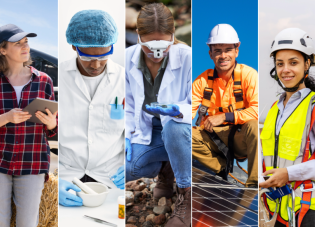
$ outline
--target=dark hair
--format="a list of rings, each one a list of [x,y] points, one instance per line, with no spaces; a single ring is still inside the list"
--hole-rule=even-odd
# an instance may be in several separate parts
[[[208,44],[210,51],[212,51],[211,46],[214,45],[212,46],[217,45],[223,45],[221,44]],[[237,45],[239,44],[235,43],[234,44],[235,49],[239,46]]]
[[[308,75],[308,77],[304,79],[305,86],[315,92],[315,79],[312,77]],[[302,54],[304,61],[305,62],[306,62],[310,59],[312,65],[312,61],[311,57],[302,52],[298,51]],[[275,67],[275,73],[276,71],[276,59],[275,57],[278,51],[276,51],[272,54],[273,58]],[[304,78],[308,73],[309,75],[309,69],[305,72],[304,73]],[[277,75],[275,74],[273,77],[272,75],[270,76],[274,79],[276,79]]]

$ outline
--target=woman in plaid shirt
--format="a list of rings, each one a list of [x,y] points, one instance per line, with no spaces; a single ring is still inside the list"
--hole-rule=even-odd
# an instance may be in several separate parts
[[[57,113],[52,113],[47,109],[48,115],[38,111],[36,114],[43,124],[32,123],[27,121],[31,116],[28,112],[21,111],[37,97],[54,100],[53,84],[51,78],[46,74],[31,67],[30,50],[27,37],[33,37],[38,36],[34,33],[26,33],[18,27],[11,24],[0,27],[0,227],[9,227],[11,215],[11,198],[12,194],[17,209],[16,222],[16,227],[32,227],[37,226],[39,214],[39,206],[41,198],[41,194],[44,187],[45,176],[48,176],[50,157],[50,151],[46,136],[50,137],[56,134],[57,130],[57,122],[56,117]]]

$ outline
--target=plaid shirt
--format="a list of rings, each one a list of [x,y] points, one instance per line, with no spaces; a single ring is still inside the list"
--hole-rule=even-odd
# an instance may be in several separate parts
[[[51,137],[55,135],[57,131],[57,127],[52,130],[48,130],[46,125],[26,121],[18,124],[8,123],[0,128],[0,173],[11,175],[23,175],[49,173],[50,153],[50,148],[46,136]],[[38,71],[34,68],[30,67],[32,74],[31,80],[23,88],[18,106],[17,97],[14,89],[7,77],[0,73],[0,114],[4,114],[14,108],[19,108],[23,109],[37,97],[52,100],[54,100],[53,84],[51,78],[43,72]]]

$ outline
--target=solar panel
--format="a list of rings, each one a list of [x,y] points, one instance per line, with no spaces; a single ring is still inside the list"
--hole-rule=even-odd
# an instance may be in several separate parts
[[[205,172],[193,166],[192,179],[193,184],[192,189],[192,223],[194,227],[210,226],[221,227],[225,226],[250,227],[258,227],[258,190],[254,189],[241,187],[233,184],[220,178]]]

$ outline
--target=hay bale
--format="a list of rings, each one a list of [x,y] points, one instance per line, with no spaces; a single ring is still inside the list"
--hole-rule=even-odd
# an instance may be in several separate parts
[[[39,209],[39,223],[37,227],[57,227],[58,225],[58,178],[57,174],[56,176],[52,173],[50,173],[48,182],[45,183],[44,186],[42,193],[41,201]],[[11,203],[12,205],[11,227],[15,227],[16,225],[15,221],[16,217],[16,208],[13,200],[13,198]]]

